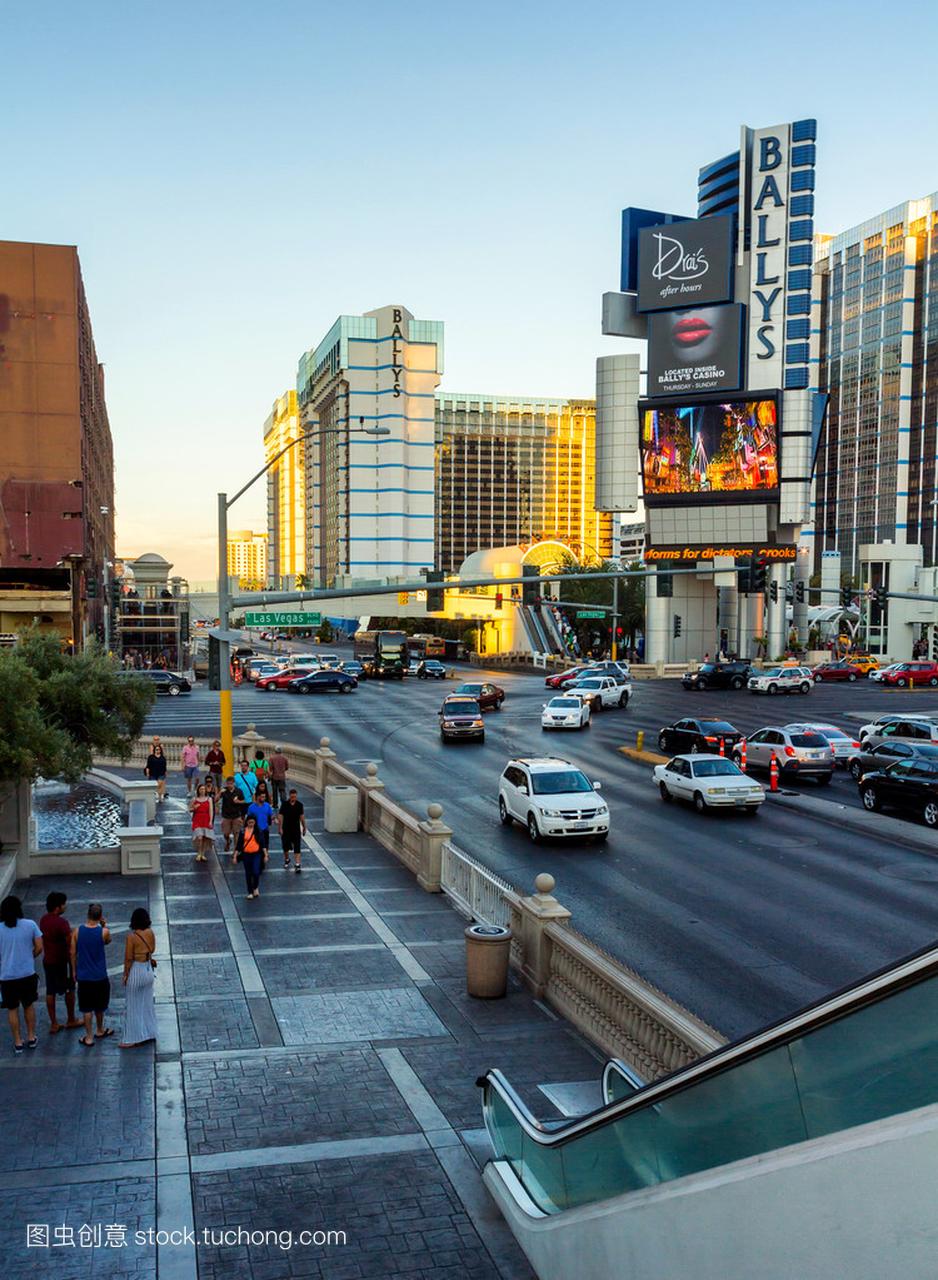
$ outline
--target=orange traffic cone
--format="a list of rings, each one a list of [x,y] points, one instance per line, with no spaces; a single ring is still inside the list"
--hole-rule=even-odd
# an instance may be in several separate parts
[[[779,765],[774,750],[771,755],[770,768],[770,791],[774,793],[778,791]]]
[[[747,748],[746,739],[742,738],[740,745],[740,767],[744,774],[747,770]]]
[[[719,754],[721,757],[725,757],[725,742],[722,736],[719,741]]]

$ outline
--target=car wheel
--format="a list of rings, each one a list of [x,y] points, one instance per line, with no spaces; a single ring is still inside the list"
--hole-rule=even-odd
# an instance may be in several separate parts
[[[822,681],[822,677],[819,675],[815,675],[814,678],[814,683],[819,685]]]
[[[664,802],[669,803],[672,801],[672,797],[665,783],[663,781],[659,783],[659,790],[661,798]]]
[[[507,808],[504,797],[500,796],[499,799],[499,814],[500,820],[503,825],[511,825],[512,821],[512,818]]]
[[[446,743],[448,740],[446,734],[441,730],[440,736],[441,742]]]
[[[300,692],[305,695],[311,695],[313,691],[311,687],[301,687]]]
[[[818,784],[822,786],[826,786],[830,784],[832,780],[833,774],[820,775],[817,779]]]
[[[938,686],[938,677],[933,676],[929,680],[929,684],[932,688]]]
[[[339,686],[339,692],[343,694],[349,694],[352,690],[352,686],[344,684]]]
[[[855,682],[857,676],[853,673],[849,673],[847,677],[848,682]]]
[[[527,828],[529,837],[533,843],[540,842],[541,836],[534,813],[530,811],[527,818]]]
[[[625,708],[628,703],[628,694],[624,691],[620,696],[618,703],[619,708]]]
[[[896,682],[899,687],[905,687],[907,682],[905,678],[898,678]]]
[[[581,720],[580,727],[589,729],[591,726],[591,718],[584,719],[586,720]]]
[[[803,695],[807,695],[810,691],[811,686],[809,682],[805,681],[800,685],[800,691]]]
[[[658,747],[663,753],[668,751],[666,736],[661,732],[658,737]]]
[[[170,696],[178,696],[181,691],[179,685],[169,685],[167,691]]]
[[[707,804],[702,794],[699,791],[694,793],[694,797],[693,801],[695,809],[699,814],[703,814],[707,812]]]
[[[872,812],[878,810],[879,806],[879,800],[875,790],[871,787],[861,789],[861,797],[864,808],[868,811]]]
[[[744,682],[741,678],[737,677],[731,681],[731,688],[737,691],[743,688]]]
[[[854,758],[849,762],[848,767],[851,776],[856,780],[858,780],[862,774],[862,767],[859,758]]]
[[[705,691],[708,687],[708,682],[706,678],[698,678],[696,685],[697,690]]]
[[[753,805],[751,806],[747,806],[743,811],[747,817],[752,818],[757,816],[759,810],[757,806]]]
[[[597,843],[606,843],[608,836],[608,832],[601,832],[593,835],[593,840]]]
[[[772,695],[776,695],[778,692],[778,686],[775,684],[770,684],[767,690],[768,694]]]
[[[496,701],[495,708],[497,711],[501,711],[502,707],[503,698],[498,698]]]
[[[938,828],[938,802],[934,801],[928,801],[924,807],[923,812],[923,819],[926,825],[931,828]]]

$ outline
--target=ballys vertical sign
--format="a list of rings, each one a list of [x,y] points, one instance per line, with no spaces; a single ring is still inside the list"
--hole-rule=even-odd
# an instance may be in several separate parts
[[[391,333],[392,345],[392,373],[394,378],[393,389],[393,397],[398,399],[402,395],[401,378],[404,369],[401,342],[405,339],[401,327],[403,322],[402,309],[394,308],[392,313],[394,325]]]
[[[786,276],[789,242],[789,189],[791,130],[789,124],[755,131],[751,134],[749,199],[750,265],[748,368],[747,386],[754,389],[779,387],[783,385],[786,301]]]

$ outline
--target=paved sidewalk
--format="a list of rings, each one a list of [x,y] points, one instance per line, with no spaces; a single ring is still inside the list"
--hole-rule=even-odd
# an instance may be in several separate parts
[[[513,985],[505,1001],[483,1002],[465,996],[463,920],[441,895],[426,895],[396,860],[364,834],[332,835],[322,832],[322,801],[303,793],[310,830],[302,875],[284,869],[276,835],[258,901],[246,901],[242,869],[221,853],[204,865],[193,862],[188,815],[178,794],[162,805],[164,830],[161,879],[62,877],[19,886],[29,915],[39,918],[50,887],[68,892],[70,922],[81,923],[88,900],[101,899],[112,930],[113,1038],[83,1050],[74,1031],[50,1037],[44,1005],[39,1009],[39,1051],[15,1059],[6,1038],[0,1038],[0,1082],[9,1126],[0,1154],[0,1250],[7,1274],[73,1278],[159,1275],[160,1280],[279,1280],[290,1277],[527,1280],[532,1273],[482,1185],[477,1168],[487,1152],[475,1079],[491,1066],[501,1067],[540,1117],[561,1115],[540,1086],[599,1080],[601,1060],[574,1032]],[[137,905],[148,905],[157,935],[159,1044],[131,1051],[117,1049],[123,1005],[120,977],[126,922]],[[26,1224],[47,1228],[49,1244],[26,1248]],[[152,1231],[190,1233],[180,1244],[149,1243]],[[345,1233],[329,1242],[298,1243],[300,1231]]]

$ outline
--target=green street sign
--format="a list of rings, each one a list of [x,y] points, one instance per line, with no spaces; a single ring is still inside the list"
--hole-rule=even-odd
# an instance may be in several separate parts
[[[579,610],[576,615],[576,620],[599,619],[604,619],[606,615],[604,610]]]
[[[320,626],[322,620],[321,612],[267,612],[247,611],[245,615],[245,627],[250,628],[288,628],[292,627],[303,628]]]

